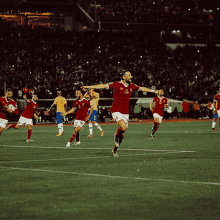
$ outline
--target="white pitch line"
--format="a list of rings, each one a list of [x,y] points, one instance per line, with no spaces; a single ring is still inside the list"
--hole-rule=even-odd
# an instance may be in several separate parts
[[[12,167],[0,167],[2,169],[7,169],[18,170],[29,171],[46,172],[52,173],[67,174],[77,175],[88,176],[102,177],[111,178],[125,179],[134,180],[152,181],[162,182],[179,183],[195,184],[206,185],[215,185],[220,186],[220,183],[212,182],[208,182],[190,181],[173,180],[165,179],[158,179],[139,177],[134,177],[118,176],[114,176],[101,174],[83,173],[74,172],[64,171],[47,170],[35,169],[26,168]]]
[[[0,145],[0,147],[7,147],[14,148],[12,147],[19,148],[28,148],[26,147],[33,148],[37,148],[54,149],[60,149],[77,150],[112,150],[112,148],[83,148],[67,147],[53,147],[37,146],[14,146],[4,145]],[[159,152],[172,152],[170,151],[179,152],[187,152],[191,153],[196,151],[189,151],[173,150],[159,150],[143,149],[125,149],[119,148],[119,151],[142,151]],[[144,146],[132,146],[135,147],[146,147]]]

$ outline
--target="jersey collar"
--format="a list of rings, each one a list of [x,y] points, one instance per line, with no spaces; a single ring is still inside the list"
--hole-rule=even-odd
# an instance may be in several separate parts
[[[127,85],[123,83],[122,79],[121,82],[119,83],[121,83],[126,87],[130,86],[127,84]]]

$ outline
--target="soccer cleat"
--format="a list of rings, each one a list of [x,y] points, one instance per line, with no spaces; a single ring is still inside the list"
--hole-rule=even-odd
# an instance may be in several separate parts
[[[114,135],[114,142],[116,147],[119,147],[119,139],[116,135],[116,132]]]
[[[76,142],[72,144],[69,145],[73,146],[80,145],[82,143],[79,141],[77,142]]]
[[[153,137],[155,137],[154,133],[151,133],[151,137],[155,138]]]
[[[27,139],[26,142],[33,142],[35,141],[31,139]]]
[[[104,131],[102,131],[101,134],[101,136],[104,136]]]
[[[218,129],[212,128],[212,131],[218,131]]]
[[[10,129],[10,128],[9,124],[5,129],[6,131]]]
[[[119,154],[118,156],[117,151],[112,150],[112,153],[113,157],[119,157]]]
[[[92,138],[93,136],[94,135],[89,135],[87,136]]]
[[[63,135],[64,133],[63,131],[61,134],[56,135],[57,137],[58,135],[58,137]]]
[[[70,147],[70,143],[69,141],[66,145],[66,147]]]

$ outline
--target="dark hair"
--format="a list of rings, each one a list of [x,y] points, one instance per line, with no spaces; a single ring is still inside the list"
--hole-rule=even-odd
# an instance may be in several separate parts
[[[120,79],[123,79],[123,75],[124,76],[126,72],[129,72],[129,70],[122,70],[120,73]]]
[[[6,91],[6,92],[11,91],[13,92],[14,91],[10,88],[9,87]]]
[[[87,92],[83,90],[84,89],[80,87],[82,86],[78,86],[76,89],[77,92],[77,90],[81,91],[81,92],[83,95]]]

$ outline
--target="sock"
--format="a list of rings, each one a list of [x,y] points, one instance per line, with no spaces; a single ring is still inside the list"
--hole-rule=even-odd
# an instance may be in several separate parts
[[[213,121],[212,124],[212,128],[215,128],[216,124],[217,123]]]
[[[32,130],[28,130],[28,138],[26,139],[30,139],[30,138],[32,134]]]
[[[96,122],[94,125],[102,132],[103,131],[100,125]]]
[[[12,124],[8,127],[13,128],[17,127],[16,126],[16,124]]]
[[[154,124],[152,132],[153,134],[157,131],[158,127],[157,129],[159,123],[155,122],[154,123]]]
[[[114,146],[113,150],[115,153],[118,149],[118,147]]]
[[[89,129],[90,135],[93,135],[93,124],[91,123],[89,123]]]
[[[75,138],[76,138],[77,134],[74,133],[74,135],[73,133],[69,141],[71,144]]]
[[[79,139],[79,131],[76,136],[76,140],[78,143]]]
[[[61,128],[62,124],[60,122],[58,125],[58,130],[60,135],[62,131],[61,132]]]
[[[116,133],[115,136],[118,136],[120,131],[122,130],[119,128],[118,128]]]
[[[119,145],[122,143],[124,136],[125,131],[124,131],[119,128],[118,129],[116,133],[116,135],[119,139]]]
[[[63,133],[63,123],[61,123],[61,133]]]

